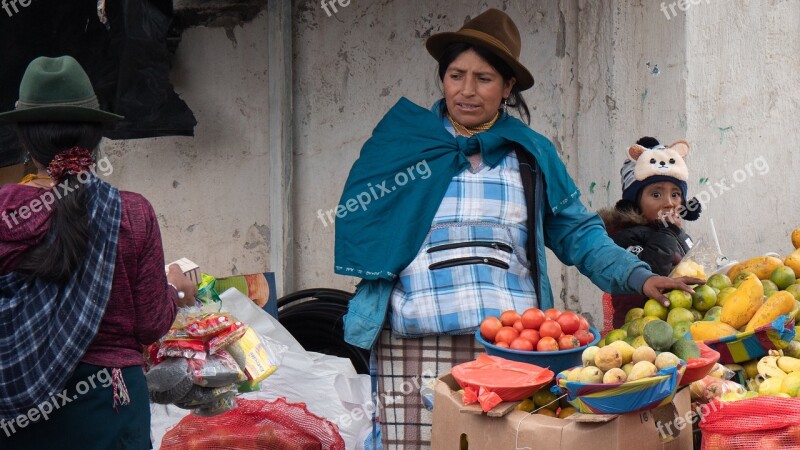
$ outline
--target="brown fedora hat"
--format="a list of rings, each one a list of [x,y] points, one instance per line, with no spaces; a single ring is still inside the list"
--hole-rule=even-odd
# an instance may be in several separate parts
[[[513,70],[517,85],[521,91],[533,87],[534,81],[533,77],[526,67],[519,62],[521,46],[521,40],[519,30],[509,16],[500,10],[492,8],[486,11],[465,23],[463,27],[456,32],[445,32],[432,35],[426,42],[426,47],[430,54],[438,61],[448,46],[453,43],[464,43],[482,46],[501,58]]]

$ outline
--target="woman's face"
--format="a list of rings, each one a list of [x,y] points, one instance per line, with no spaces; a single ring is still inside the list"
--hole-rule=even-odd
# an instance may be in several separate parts
[[[672,182],[666,181],[662,181],[645,186],[642,191],[639,203],[642,213],[648,221],[654,222],[663,218],[672,216],[678,213],[678,209],[682,202],[682,197],[680,188]]]
[[[473,50],[469,49],[460,54],[448,67],[444,75],[443,84],[446,106],[453,119],[465,126],[472,127],[488,122],[495,116],[503,99],[509,96],[515,80],[511,78],[508,82],[504,82],[502,75]]]

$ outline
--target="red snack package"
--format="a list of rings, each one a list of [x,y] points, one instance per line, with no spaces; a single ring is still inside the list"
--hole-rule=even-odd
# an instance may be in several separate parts
[[[208,352],[212,354],[216,353],[237,341],[243,336],[248,329],[246,325],[238,321],[232,324],[226,329],[207,341],[207,346]]]
[[[186,331],[189,336],[199,338],[203,338],[213,336],[227,329],[234,321],[229,313],[206,313],[199,316],[187,319]]]

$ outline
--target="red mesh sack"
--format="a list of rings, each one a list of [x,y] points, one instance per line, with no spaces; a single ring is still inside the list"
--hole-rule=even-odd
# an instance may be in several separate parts
[[[703,418],[700,423],[702,434],[702,450],[709,450],[800,449],[800,398],[785,398],[770,396],[762,396],[753,398],[723,403],[716,401],[703,406]]]
[[[613,317],[615,309],[613,308],[612,298],[610,294],[604,292],[602,297],[602,301],[603,323],[602,328],[601,335],[604,336],[614,329],[613,324]]]
[[[237,399],[237,408],[219,415],[205,418],[191,414],[183,419],[166,433],[162,441],[161,450],[228,450],[232,449],[247,450],[345,450],[345,445],[336,425],[309,412],[304,403],[287,403],[283,397],[273,401]]]

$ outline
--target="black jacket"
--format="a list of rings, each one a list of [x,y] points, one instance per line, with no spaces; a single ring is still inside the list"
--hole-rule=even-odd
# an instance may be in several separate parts
[[[673,225],[665,226],[660,222],[650,223],[639,213],[614,209],[605,209],[598,212],[603,219],[610,236],[617,245],[636,255],[650,266],[652,271],[658,275],[667,276],[691,247],[691,239],[683,229]],[[624,323],[624,316],[630,309],[643,306],[646,299],[643,295],[612,295],[612,303],[614,307],[614,327],[617,328]]]

